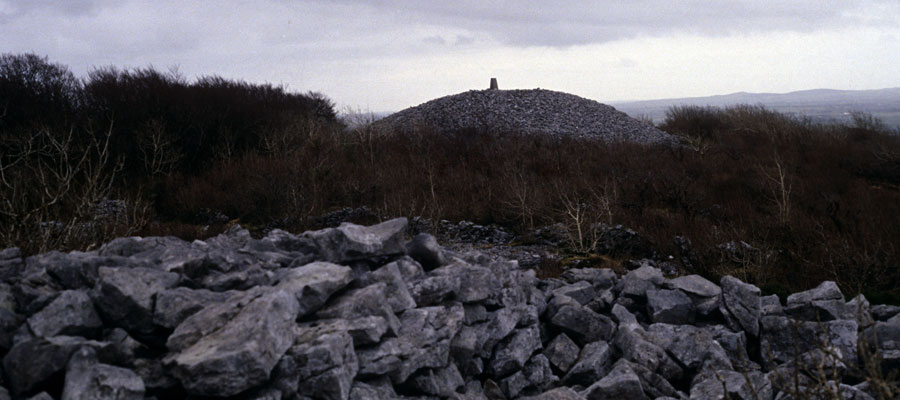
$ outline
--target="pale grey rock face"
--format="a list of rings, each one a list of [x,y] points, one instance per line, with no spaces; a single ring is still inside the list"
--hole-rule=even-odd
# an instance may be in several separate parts
[[[720,309],[723,315],[730,316],[734,318],[741,329],[743,329],[749,335],[755,337],[759,337],[759,319],[761,315],[761,309],[760,290],[758,287],[744,283],[737,279],[731,276],[726,276],[721,279],[722,295],[722,305]]]
[[[534,396],[522,397],[521,400],[584,400],[585,398],[570,388],[566,387],[561,387],[559,388],[555,388]]]
[[[432,396],[444,398],[448,398],[456,394],[460,388],[465,387],[465,381],[455,365],[451,362],[446,368],[428,369],[420,371],[410,379],[410,384],[420,392]]]
[[[343,295],[332,300],[316,313],[316,317],[320,319],[339,319],[350,320],[373,316],[382,318],[388,324],[388,332],[394,335],[398,334],[400,322],[391,308],[387,299],[387,285],[380,282],[360,289],[349,290]]]
[[[564,374],[575,364],[579,357],[581,349],[564,333],[560,333],[545,347],[543,353],[554,367]]]
[[[716,297],[721,294],[721,288],[717,285],[699,275],[688,275],[675,278],[668,281],[668,286],[673,289],[678,289],[690,295],[707,298]]]
[[[141,378],[129,369],[98,363],[95,352],[90,348],[83,348],[73,354],[68,363],[62,399],[67,400],[93,399],[100,400],[140,400],[144,398],[145,387]]]
[[[492,270],[486,267],[474,266],[464,262],[455,262],[433,270],[429,274],[434,277],[439,277],[448,276],[459,282],[459,286],[455,293],[455,299],[464,303],[470,303],[484,301],[494,294],[501,290],[501,283]]]
[[[391,308],[395,313],[399,313],[408,309],[415,308],[417,304],[410,294],[406,283],[397,263],[390,263],[368,274],[362,284],[365,285],[376,282],[382,282],[387,286],[386,291],[387,301]]]
[[[569,386],[578,385],[585,387],[589,386],[603,377],[608,373],[611,368],[613,361],[613,352],[607,342],[600,341],[587,344],[581,351],[577,361],[563,378],[563,382]]]
[[[314,328],[297,328],[295,342],[278,363],[273,373],[273,380],[284,398],[290,398],[298,394],[318,399],[340,400],[349,398],[355,376],[359,369],[356,354],[353,347],[353,341],[348,333],[339,331],[327,332]]]
[[[577,267],[563,272],[560,277],[567,282],[571,284],[581,281],[586,281],[591,283],[595,288],[599,290],[612,288],[618,279],[616,273],[610,269],[606,268],[601,269],[591,268],[578,269]]]
[[[551,294],[555,296],[567,296],[573,299],[582,305],[586,305],[598,295],[592,284],[586,281],[580,281],[575,283],[563,286],[552,291]]]
[[[705,329],[687,325],[674,325],[658,323],[650,326],[648,332],[652,337],[654,342],[665,350],[667,354],[685,368],[696,371],[703,367],[712,367],[726,369],[734,369],[726,351],[719,343],[711,332]]]
[[[689,324],[693,323],[695,319],[692,300],[683,291],[677,290],[659,289],[661,290],[651,289],[646,292],[647,298],[647,311],[652,322],[675,324]]]
[[[152,333],[156,328],[153,322],[153,316],[156,293],[176,287],[181,279],[178,274],[143,267],[127,268],[116,268],[100,267],[98,271],[99,275],[98,281],[91,295],[95,304],[103,319],[127,330],[142,333]]]
[[[43,338],[35,338],[20,342],[13,346],[3,359],[3,366],[7,380],[6,384],[14,395],[23,395],[39,387],[56,374],[65,369],[71,355],[81,347],[85,341],[84,339],[68,338],[64,340],[50,340]]]
[[[690,399],[714,399],[729,398],[739,400],[772,399],[774,395],[771,384],[764,374],[754,371],[743,373],[727,370],[719,370],[714,374],[710,374],[692,386],[690,394]]]
[[[616,325],[607,317],[577,304],[568,304],[561,307],[554,313],[550,319],[550,323],[571,335],[573,339],[582,343],[587,343],[602,340],[611,340]]]
[[[434,236],[426,233],[420,233],[414,237],[411,241],[406,244],[406,250],[408,255],[420,263],[425,270],[431,270],[442,266],[448,263],[447,257],[441,247],[438,243]]]
[[[529,392],[538,392],[542,391],[546,388],[557,383],[558,379],[554,374],[546,357],[541,354],[535,354],[525,365],[522,369],[507,377],[501,380],[499,384],[503,392],[507,398],[518,398],[522,393]]]
[[[631,367],[629,363],[623,360],[616,363],[611,372],[581,393],[587,400],[616,399],[649,399],[644,392],[641,383],[640,379]]]
[[[28,324],[32,332],[38,337],[49,337],[61,335],[72,335],[88,337],[94,337],[102,329],[103,324],[94,308],[93,303],[86,292],[78,290],[68,290],[60,293],[58,297],[40,311],[28,318]]]
[[[165,328],[172,329],[176,327],[187,318],[210,304],[223,302],[229,298],[233,293],[227,293],[215,292],[204,289],[192,289],[185,287],[178,287],[173,289],[168,289],[157,293],[154,308],[153,320],[155,324]]]
[[[510,337],[499,343],[490,362],[490,369],[494,377],[499,378],[505,377],[524,367],[526,361],[536,352],[542,349],[540,337],[540,333],[537,327],[533,325],[529,327],[515,331]]]
[[[760,349],[764,366],[770,369],[779,364],[793,360],[797,356],[820,347],[825,343],[840,349],[847,362],[856,363],[858,332],[858,323],[854,320],[839,320],[823,322],[803,321],[794,320],[784,317],[768,316],[761,319]]]
[[[281,290],[261,290],[258,296],[245,299],[246,303],[239,301],[223,303],[231,305],[238,310],[226,310],[232,317],[220,324],[219,328],[205,332],[199,337],[182,336],[189,340],[176,341],[174,347],[171,336],[169,346],[172,351],[169,361],[175,375],[189,393],[210,396],[229,396],[237,394],[265,382],[278,361],[291,345],[294,339],[293,330],[299,309],[295,295]],[[205,309],[184,322],[176,331],[196,317],[205,318]]]
[[[302,317],[319,309],[329,299],[331,295],[347,286],[353,279],[352,268],[325,262],[314,262],[305,265],[289,269],[279,277],[279,281],[275,286],[276,288],[293,294],[297,300],[299,306],[298,317]]]
[[[319,231],[307,232],[302,236],[314,242],[324,259],[331,262],[341,263],[369,258],[402,254],[406,251],[403,240],[407,222],[406,218],[398,218],[375,225],[366,227],[344,222],[337,228],[327,228]]]

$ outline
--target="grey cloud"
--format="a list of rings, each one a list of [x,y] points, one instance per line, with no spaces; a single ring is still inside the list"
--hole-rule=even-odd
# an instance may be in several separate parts
[[[823,29],[870,24],[896,24],[900,15],[900,6],[893,0],[875,0],[855,2],[830,2],[826,5],[818,0],[748,0],[726,1],[691,0],[678,1],[664,0],[645,0],[594,2],[573,0],[545,1],[486,1],[470,0],[447,2],[438,2],[411,0],[339,0],[344,4],[352,4],[358,7],[371,7],[394,16],[399,20],[465,29],[488,34],[504,43],[517,46],[565,46],[604,42],[647,35],[652,36],[682,32],[713,36],[780,30],[808,32]],[[895,13],[884,13],[885,8]]]

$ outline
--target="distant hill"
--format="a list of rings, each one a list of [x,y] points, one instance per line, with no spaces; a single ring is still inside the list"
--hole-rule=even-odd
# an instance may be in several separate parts
[[[680,98],[627,102],[615,102],[610,104],[633,117],[648,117],[659,123],[664,119],[666,110],[675,105],[689,105],[721,107],[740,104],[760,105],[783,113],[808,117],[817,122],[850,122],[850,112],[859,111],[870,113],[891,127],[900,128],[900,87],[874,90],[843,90],[821,89],[799,91],[787,93],[753,93],[741,92],[730,94],[705,97]]]

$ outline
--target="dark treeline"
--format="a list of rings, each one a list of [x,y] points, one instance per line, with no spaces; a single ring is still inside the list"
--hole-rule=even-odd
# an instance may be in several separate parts
[[[900,301],[900,137],[866,115],[857,115],[853,126],[816,124],[753,106],[713,109],[690,107],[671,109],[661,128],[679,137],[684,145],[672,148],[494,132],[467,131],[441,135],[424,129],[400,134],[364,124],[348,129],[337,123],[332,103],[318,95],[289,93],[282,88],[206,77],[189,83],[173,72],[100,68],[78,81],[63,67],[35,56],[3,56],[0,98],[4,199],[0,247],[16,245],[28,252],[91,247],[120,234],[156,234],[198,238],[225,228],[221,214],[250,228],[278,227],[291,230],[311,228],[308,216],[318,216],[338,208],[368,206],[381,216],[417,216],[500,224],[527,237],[537,227],[558,223],[569,234],[568,251],[589,256],[595,251],[597,224],[625,224],[686,269],[713,278],[728,273],[779,294],[809,288],[826,279],[838,281],[845,293],[864,292],[877,303]],[[96,224],[96,203],[119,198],[126,215]],[[599,256],[611,268],[630,254]],[[33,67],[13,77],[22,62]]]

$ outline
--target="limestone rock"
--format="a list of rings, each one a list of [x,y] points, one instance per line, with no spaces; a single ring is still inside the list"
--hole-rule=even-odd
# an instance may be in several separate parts
[[[420,263],[426,271],[434,269],[444,265],[448,262],[447,258],[434,236],[426,233],[420,233],[405,245],[406,249],[408,255]]]
[[[169,356],[174,375],[179,379],[189,393],[210,396],[229,396],[237,394],[265,382],[278,361],[291,345],[294,337],[292,329],[300,307],[295,296],[282,290],[260,290],[259,295],[215,305],[210,313],[221,310],[232,316],[216,329],[208,331],[204,329],[203,335],[192,341],[190,335],[182,335],[186,340],[172,340],[184,325],[207,318],[207,308],[189,318],[176,329],[169,341],[169,347],[174,353]],[[229,311],[228,305],[235,309]]]
[[[567,386],[580,385],[584,387],[589,386],[603,377],[609,372],[613,359],[613,353],[607,342],[601,341],[597,341],[586,345],[581,351],[578,359],[575,365],[570,369],[563,379]]]
[[[723,315],[729,315],[735,318],[740,327],[749,335],[755,337],[759,337],[759,320],[761,313],[760,288],[744,283],[737,279],[731,276],[726,276],[721,279],[722,295],[722,311]]]
[[[555,368],[565,374],[575,363],[578,359],[581,349],[564,333],[560,333],[544,349],[543,353]]]
[[[540,333],[536,326],[531,326],[514,332],[510,337],[499,344],[490,363],[490,369],[495,377],[500,378],[507,376],[522,368],[533,353],[541,349]]]
[[[653,322],[675,324],[692,324],[695,318],[693,311],[693,302],[685,293],[679,290],[655,289],[651,289],[646,292],[647,300],[647,312]]]
[[[99,276],[97,285],[92,293],[92,297],[97,308],[104,320],[130,331],[146,334],[152,333],[155,328],[153,321],[154,304],[156,294],[165,290],[173,288],[179,283],[181,277],[177,274],[143,267],[129,268],[116,268],[100,267],[98,271]]]
[[[62,399],[67,400],[93,399],[98,400],[143,400],[145,389],[143,381],[132,370],[99,363],[93,350],[89,348],[84,348],[74,353],[68,363]]]
[[[403,239],[407,223],[407,218],[397,218],[375,225],[366,227],[344,222],[337,228],[330,228],[304,233],[303,237],[310,239],[317,247],[324,259],[331,262],[341,263],[375,257],[396,255],[405,253]]]
[[[296,341],[278,363],[273,375],[277,386],[286,399],[298,394],[318,399],[335,400],[343,400],[349,398],[355,376],[359,368],[351,337],[345,332],[323,332],[314,328],[298,328],[296,336]]]
[[[58,297],[43,309],[28,319],[28,324],[34,334],[41,337],[49,337],[61,335],[71,335],[89,337],[94,337],[104,325],[94,308],[93,303],[85,291],[75,290],[68,290],[60,293]]]
[[[587,400],[616,399],[649,399],[644,393],[640,380],[638,376],[626,361],[618,361],[608,375],[593,384],[581,393]]]

